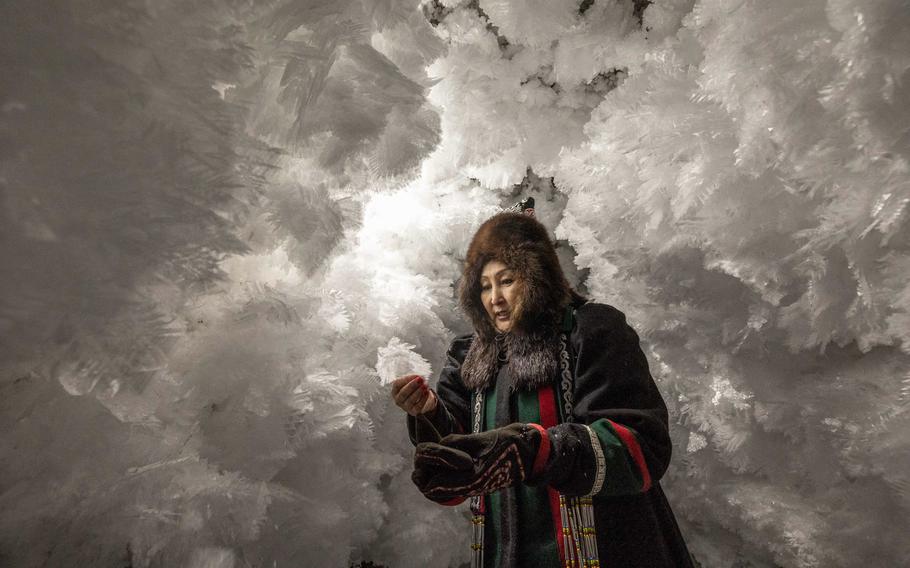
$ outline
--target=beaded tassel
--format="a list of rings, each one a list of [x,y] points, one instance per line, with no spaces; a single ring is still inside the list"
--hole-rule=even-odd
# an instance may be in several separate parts
[[[586,558],[585,544],[582,537],[583,529],[581,522],[576,498],[569,498],[569,515],[570,523],[573,535],[573,540],[579,561],[579,566],[587,567]]]
[[[584,498],[579,498],[577,507],[582,527],[582,538],[585,545],[585,567],[589,568],[593,566],[593,557],[596,553],[592,552],[592,547],[596,545],[592,541],[593,526],[591,528],[588,518],[588,514],[587,507],[584,503]]]
[[[597,547],[594,515],[593,510],[593,499],[589,496],[585,496],[580,499],[581,509],[584,525],[584,531],[587,544],[587,553],[586,558],[588,565],[594,568],[599,568],[600,565]]]
[[[472,522],[472,568],[482,568],[483,562],[484,534],[484,517],[481,502],[482,497],[473,497],[471,500]]]
[[[564,564],[565,568],[578,568],[579,564],[576,558],[576,550],[572,536],[571,526],[569,520],[569,514],[567,508],[567,501],[565,496],[561,494],[559,496],[560,511],[564,556]]]
[[[564,566],[568,567],[589,568],[596,568],[600,566],[597,549],[596,534],[594,529],[593,500],[589,497],[578,498],[574,497],[567,498],[560,495],[560,513],[563,526],[563,542],[566,553]]]

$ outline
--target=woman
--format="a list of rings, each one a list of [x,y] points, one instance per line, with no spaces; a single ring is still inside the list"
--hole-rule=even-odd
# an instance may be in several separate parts
[[[459,291],[459,303],[474,325],[474,333],[454,339],[435,391],[419,376],[400,377],[393,384],[392,395],[397,405],[407,412],[409,433],[417,447],[413,480],[425,496],[439,503],[454,504],[473,497],[475,565],[528,568],[576,565],[661,568],[693,566],[684,541],[658,482],[668,466],[671,453],[666,407],[651,377],[637,337],[619,310],[606,305],[587,302],[568,285],[545,227],[529,215],[507,212],[492,217],[480,227],[469,246]]]

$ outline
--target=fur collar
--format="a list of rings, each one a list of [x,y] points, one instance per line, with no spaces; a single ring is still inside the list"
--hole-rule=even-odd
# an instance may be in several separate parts
[[[470,390],[484,389],[491,385],[497,373],[500,357],[508,360],[511,380],[510,390],[528,389],[532,390],[549,382],[557,375],[559,367],[559,329],[544,333],[500,333],[494,341],[484,341],[476,336],[471,344],[462,367],[462,380]]]

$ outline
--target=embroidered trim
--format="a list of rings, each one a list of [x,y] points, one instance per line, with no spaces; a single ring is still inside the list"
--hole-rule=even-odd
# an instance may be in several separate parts
[[[432,491],[439,497],[446,495],[467,495],[479,497],[511,485],[516,481],[523,481],[527,476],[520,458],[520,453],[516,444],[512,443],[499,454],[495,456],[479,478],[462,485],[441,486]],[[436,461],[445,465],[449,465],[445,460],[436,456],[426,456],[426,461]]]
[[[594,430],[590,426],[584,425],[589,435],[593,451],[595,455],[596,466],[595,479],[593,486],[587,496],[591,496],[595,495],[601,491],[605,480],[606,466],[605,456],[598,437]]]
[[[572,422],[574,418],[573,413],[574,408],[573,381],[572,373],[570,367],[570,361],[567,348],[567,339],[566,334],[560,334],[560,357],[561,369],[561,387],[563,398],[564,422]]]
[[[471,564],[472,568],[482,568],[484,563],[484,546],[485,516],[483,496],[472,496],[470,500],[470,509],[472,512],[472,537],[471,550],[472,560]],[[472,433],[476,434],[480,432],[484,407],[484,394],[482,389],[476,389],[473,412]]]
[[[478,389],[475,394],[475,402],[473,412],[472,434],[480,433],[482,418],[484,393]]]

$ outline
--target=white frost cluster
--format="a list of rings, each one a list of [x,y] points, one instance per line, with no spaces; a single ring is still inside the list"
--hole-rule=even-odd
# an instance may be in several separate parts
[[[383,385],[387,385],[397,378],[407,375],[419,375],[426,378],[431,376],[431,367],[428,361],[414,351],[414,345],[403,343],[398,337],[392,337],[386,347],[380,347],[377,352],[377,359],[376,370]]]
[[[469,238],[487,216],[529,194],[537,198],[537,215],[558,239],[564,268],[590,298],[618,306],[639,333],[670,414],[675,459],[662,482],[693,552],[703,567],[907,565],[910,498],[910,141],[910,13],[904,0],[653,0],[412,0],[328,2],[316,11],[291,0],[256,3],[82,3],[45,18],[21,0],[0,21],[6,67],[0,113],[0,547],[5,563],[26,566],[347,566],[367,560],[394,568],[461,565],[469,555],[465,508],[441,508],[423,498],[410,482],[411,451],[402,414],[389,399],[386,383],[396,376],[442,368],[450,339],[471,329],[456,308],[455,289]]]

